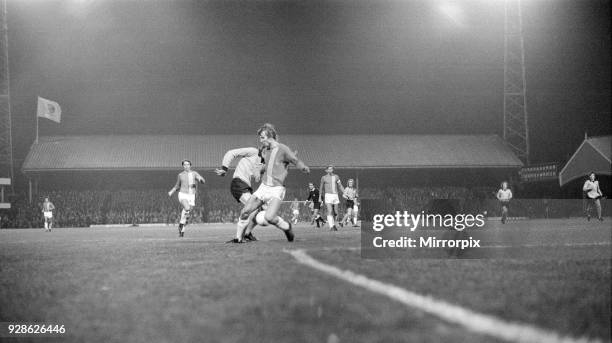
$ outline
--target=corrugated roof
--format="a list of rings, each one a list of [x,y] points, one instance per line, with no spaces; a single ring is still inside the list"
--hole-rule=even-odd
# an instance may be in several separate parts
[[[600,174],[611,175],[612,161],[612,136],[602,136],[598,137],[586,138],[559,173],[559,182],[561,187],[574,179],[585,178],[588,173],[593,172]]]
[[[316,168],[332,164],[339,168],[478,168],[521,167],[522,163],[497,135],[284,135],[279,137],[281,142],[298,151],[298,156],[310,166]],[[115,169],[132,170],[136,169],[173,170],[180,166],[180,160],[191,159],[194,168],[218,168],[225,151],[233,148],[256,145],[258,138],[254,135],[160,135],[156,136],[134,135],[112,136],[75,136],[41,137],[38,143],[32,145],[22,168],[26,172],[42,171]]]
[[[612,160],[612,136],[602,136],[600,137],[596,137],[588,138],[587,141],[599,152],[605,157],[609,160]]]

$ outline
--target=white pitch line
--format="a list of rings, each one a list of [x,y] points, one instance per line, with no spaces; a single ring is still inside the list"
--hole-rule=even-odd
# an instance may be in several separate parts
[[[386,296],[396,301],[438,317],[448,322],[459,325],[473,332],[490,336],[512,342],[547,343],[555,343],[602,342],[598,340],[590,340],[586,338],[574,338],[560,335],[552,331],[539,328],[526,324],[508,322],[489,315],[477,313],[465,308],[426,296],[415,293],[393,285],[384,283],[353,272],[348,270],[342,270],[334,266],[326,264],[316,260],[310,256],[302,249],[284,251],[290,254],[300,263],[376,293]]]

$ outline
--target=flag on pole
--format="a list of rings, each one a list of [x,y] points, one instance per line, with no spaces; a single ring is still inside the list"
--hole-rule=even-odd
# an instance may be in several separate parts
[[[55,122],[60,123],[61,117],[61,109],[58,103],[44,98],[38,97],[37,116],[40,117],[46,118]]]

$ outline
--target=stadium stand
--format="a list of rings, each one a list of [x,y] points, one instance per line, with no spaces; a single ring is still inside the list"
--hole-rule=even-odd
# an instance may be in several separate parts
[[[22,171],[30,180],[34,180],[33,194],[20,194],[17,206],[5,216],[3,227],[39,227],[40,208],[38,203],[43,195],[49,195],[57,208],[56,221],[57,227],[86,226],[96,224],[112,224],[175,223],[178,217],[178,203],[166,194],[180,170],[179,161],[188,157],[196,170],[210,171],[218,166],[226,150],[242,146],[254,146],[257,142],[255,135],[165,136],[125,135],[121,136],[80,136],[40,137],[38,144],[33,144],[22,166]],[[307,176],[292,171],[285,200],[296,198],[303,200],[307,198],[306,184],[313,181],[316,185],[327,164],[334,164],[343,178],[354,177],[361,181],[360,198],[383,198],[406,210],[421,210],[434,198],[460,199],[474,211],[486,211],[486,199],[493,199],[494,189],[486,189],[487,185],[496,186],[498,178],[520,169],[522,163],[497,135],[280,135],[280,141],[285,142],[298,151],[299,156],[311,166],[312,174]],[[192,222],[235,222],[240,207],[227,190],[229,179],[210,175],[198,198]],[[300,220],[309,221],[309,212],[304,207]],[[289,205],[281,214],[289,217]],[[32,197],[31,205],[26,199]]]

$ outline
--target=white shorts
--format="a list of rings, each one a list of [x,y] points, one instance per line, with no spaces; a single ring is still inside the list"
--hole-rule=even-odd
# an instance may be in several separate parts
[[[191,206],[195,206],[195,194],[191,194],[180,192],[178,194],[178,198],[179,202],[182,202],[183,200],[187,200],[188,204]]]
[[[52,219],[53,216],[51,211],[44,211],[43,214],[45,219]]]
[[[281,186],[269,186],[262,183],[255,192],[253,196],[258,199],[265,203],[269,202],[270,200],[274,198],[278,199],[282,201],[285,195],[285,187]]]
[[[324,199],[326,204],[330,204],[335,205],[339,204],[339,201],[338,194],[325,193],[325,199]]]
[[[299,210],[294,210],[291,212],[295,215],[299,215]]]

